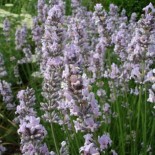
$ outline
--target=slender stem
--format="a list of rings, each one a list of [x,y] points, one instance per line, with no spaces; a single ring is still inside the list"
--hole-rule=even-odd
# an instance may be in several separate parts
[[[51,127],[52,135],[55,147],[57,155],[60,155],[57,145],[55,136],[53,127],[53,123],[51,123]]]
[[[76,148],[74,147],[74,143],[72,141],[72,136],[71,138],[72,133],[72,129],[71,132],[64,123],[63,125],[63,129],[65,133],[66,134],[69,141],[69,143],[71,146],[71,150],[75,151],[73,152],[75,153],[71,152],[71,153],[75,155],[78,154],[76,152]],[[64,119],[64,117],[62,113],[60,111],[59,114],[62,120]],[[79,144],[77,143],[77,139],[75,136],[76,142],[76,144],[79,149]]]
[[[122,129],[121,116],[119,106],[119,105],[116,92],[116,88],[114,84],[114,81],[113,83],[114,92],[116,99],[116,108],[118,115],[118,121],[120,133],[120,138],[119,145],[121,148],[121,154],[124,155],[125,155],[125,151],[124,140],[123,127]]]
[[[144,114],[142,116],[143,126],[142,130],[143,128],[143,136],[144,150],[144,155],[146,155],[147,152],[145,151],[147,151],[146,146],[147,145],[146,142],[146,102],[147,98],[146,89],[146,84],[144,88],[145,88],[145,98],[144,102],[145,100],[144,105]]]

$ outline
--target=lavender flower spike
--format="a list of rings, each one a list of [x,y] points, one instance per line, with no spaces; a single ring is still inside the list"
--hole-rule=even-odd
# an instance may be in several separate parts
[[[9,22],[8,18],[4,18],[6,19],[3,21],[3,28],[4,36],[6,37],[6,41],[9,41],[10,39],[9,33],[10,31],[10,20]]]
[[[19,136],[20,134],[21,142],[21,147],[20,149],[23,155],[36,155],[34,154],[43,155],[50,155],[50,152],[49,152],[47,147],[46,144],[42,144],[43,139],[44,139],[47,134],[47,132],[44,127],[40,124],[40,118],[36,116],[36,112],[34,111],[33,106],[35,105],[35,101],[34,90],[32,89],[27,88],[26,90],[22,90],[18,92],[17,98],[19,99],[20,103],[20,104],[17,108],[16,114],[19,114],[18,118],[20,123],[18,131]]]
[[[6,108],[9,110],[11,110],[15,109],[15,103],[13,101],[13,97],[11,88],[11,84],[6,82],[7,81],[0,81],[0,94],[1,94],[3,98],[3,102],[6,104]]]
[[[4,64],[3,56],[0,52],[0,78],[2,78],[6,76],[7,74]]]

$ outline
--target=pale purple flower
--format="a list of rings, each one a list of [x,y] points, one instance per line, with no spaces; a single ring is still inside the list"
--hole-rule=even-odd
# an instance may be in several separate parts
[[[88,144],[92,142],[93,140],[93,135],[91,134],[86,134],[85,136],[84,134],[85,144]]]
[[[145,15],[149,14],[151,12],[155,13],[155,9],[153,5],[151,4],[153,3],[149,3],[149,5],[147,5],[144,9],[143,7],[143,11],[145,11]],[[150,12],[149,13],[149,11],[150,11]]]
[[[45,0],[38,0],[38,6],[37,4],[38,12],[38,18],[41,23],[44,23],[46,19],[48,10],[48,7],[46,3],[45,4]]]
[[[152,86],[152,90],[155,91],[155,82]]]
[[[23,121],[21,120],[25,119],[26,116],[36,116],[36,112],[33,108],[33,107],[35,104],[35,99],[36,101],[34,94],[35,93],[33,89],[28,88],[25,90],[20,90],[17,95],[17,99],[18,98],[20,103],[16,108],[16,110],[15,114],[18,114],[17,118],[14,120],[19,123],[21,122],[19,121]]]
[[[27,88],[26,90],[22,90],[18,92],[17,97],[19,100],[20,101],[20,105],[18,105],[16,110],[16,114],[18,114],[18,117],[16,118],[19,124],[18,134],[20,135],[21,141],[21,151],[23,155],[32,154],[48,155],[50,154],[46,145],[47,144],[42,145],[41,143],[47,134],[47,132],[44,127],[40,124],[40,118],[36,116],[36,111],[34,111],[33,107],[35,104],[35,97],[34,93],[35,93],[33,89]]]
[[[120,72],[118,66],[114,63],[112,63],[111,68],[111,70],[109,74],[109,77],[112,79],[118,78]]]
[[[10,24],[10,20],[9,22],[8,18],[4,18],[6,19],[3,21],[3,31],[5,38],[6,36],[6,41],[9,41],[10,39],[10,35],[9,37],[10,33],[9,35],[11,26]]]
[[[73,10],[75,10],[79,8],[77,7],[81,7],[80,2],[80,0],[71,0],[71,5]]]
[[[119,22],[126,23],[128,19],[126,15],[126,10],[124,9],[123,8],[119,19],[121,21]]]
[[[110,4],[109,9],[108,15],[106,19],[106,28],[110,34],[113,34],[116,30],[118,28],[119,22],[118,7],[116,5],[112,4]]]
[[[76,116],[78,116],[80,114],[80,110],[79,105],[78,107],[75,103],[75,101],[72,102],[75,104],[70,107],[70,114]]]
[[[90,92],[89,96],[88,97],[88,102],[91,107],[91,112],[93,113],[94,117],[95,118],[99,117],[101,115],[100,111],[99,107],[100,109],[100,107],[97,100],[96,101],[95,96],[93,92]]]
[[[148,102],[155,103],[155,94],[150,88],[149,91],[149,98],[147,100]]]
[[[45,129],[40,123],[40,118],[37,118],[33,116],[27,116],[23,119],[25,120],[21,120],[20,125],[18,131],[18,133],[21,137],[23,141],[27,141],[34,140],[38,141],[39,140],[43,140],[43,139],[46,135],[47,133]]]
[[[130,78],[136,79],[134,80],[137,82],[141,82],[142,80],[141,81],[142,77],[142,73],[140,71],[140,67],[138,66],[136,66],[132,69]]]
[[[45,102],[43,103],[41,103],[41,109],[45,111],[44,112],[43,118],[47,121],[52,122],[57,122],[57,123],[61,120],[56,112],[56,108],[57,109],[59,104],[61,101],[61,82],[62,78],[61,78],[63,62],[62,61],[59,57],[56,58],[50,59],[50,58],[48,59],[46,69],[43,74],[44,78],[43,86],[42,87],[43,91],[42,94],[45,99]]]
[[[0,155],[1,155],[6,151],[6,147],[3,146],[3,144],[1,144],[2,142],[0,139]]]
[[[106,91],[102,89],[98,89],[97,91],[97,95],[100,97],[106,96]]]
[[[23,25],[22,28],[18,29],[20,28],[16,29],[15,38],[16,51],[17,50],[19,50],[23,52],[25,56],[20,60],[18,60],[18,64],[21,64],[33,61],[31,59],[32,56],[31,47],[28,43],[28,42],[27,38],[28,34],[27,26],[25,25]]]
[[[60,154],[63,155],[69,155],[69,148],[66,142],[67,141],[62,141],[64,142],[61,142]]]
[[[110,16],[111,15],[116,15],[114,14],[118,12],[118,6],[114,5],[115,4],[110,4],[109,9]]]
[[[80,148],[80,154],[81,152],[85,155],[89,155],[89,154],[93,155],[94,154],[98,154],[99,152],[94,144],[95,143],[91,143],[87,145],[84,145],[84,146]]]
[[[22,153],[25,155],[29,154],[30,155],[34,155],[37,151],[37,150],[33,144],[29,143],[25,145],[24,145],[22,149]]]
[[[59,20],[62,18],[62,11],[60,6],[59,5],[55,5],[52,7],[53,8],[49,10],[48,15],[48,19],[47,17],[48,21],[50,18],[51,20],[55,18]]]
[[[80,153],[83,153],[85,155],[94,154],[94,155],[98,153],[99,153],[99,151],[97,147],[94,142],[93,137],[93,135],[91,134],[87,134],[85,135],[84,136],[85,140],[84,147],[83,145],[80,149]]]
[[[15,104],[13,100],[13,96],[11,88],[11,84],[5,81],[0,81],[0,94],[1,94],[3,98],[3,102],[6,104],[6,108],[9,110],[14,110],[15,108]]]
[[[74,119],[73,123],[74,121],[74,127],[77,134],[79,131],[84,131],[84,127],[82,126],[84,126],[82,120],[78,119],[77,120],[76,122]]]
[[[94,10],[98,12],[102,11],[103,6],[100,4],[96,4],[94,8],[96,9]]]
[[[25,103],[27,107],[28,106],[32,106],[31,107],[35,104],[35,99],[36,101],[34,94],[34,90],[32,89],[27,88],[26,90],[22,90],[18,92],[17,97],[20,101]]]
[[[103,107],[104,114],[105,113],[109,113],[110,111],[110,105],[107,103],[105,103]]]
[[[112,140],[110,138],[109,133],[106,133],[104,134],[100,137],[99,135],[98,140],[98,141],[100,145],[100,149],[103,150],[107,149],[109,145],[110,147],[112,143]]]
[[[33,23],[32,32],[33,37],[32,38],[35,42],[36,46],[37,45],[41,44],[41,40],[43,33],[43,27],[40,26],[38,20],[37,16],[36,18],[33,19]]]
[[[27,33],[27,29],[26,25],[22,25],[24,26],[20,29],[19,28],[16,30],[15,37],[15,41],[16,49],[18,50],[22,50],[26,43],[27,43],[27,38],[26,40],[27,35],[28,31]]]
[[[99,126],[98,123],[96,123],[92,117],[88,117],[90,118],[85,118],[84,121],[86,128],[90,130],[92,132],[94,132],[98,127]]]
[[[139,91],[137,87],[135,87],[135,88],[130,90],[130,94],[133,94],[137,96],[138,94],[139,96]]]
[[[5,68],[4,63],[3,55],[0,53],[0,78],[2,78],[6,76],[7,74],[7,72]]]
[[[21,150],[23,155],[33,155],[37,153],[40,155],[51,155],[50,152],[49,152],[47,147],[45,143],[43,146],[42,144],[39,148],[38,145],[33,145],[32,143],[28,143],[24,145],[22,149],[23,150]]]

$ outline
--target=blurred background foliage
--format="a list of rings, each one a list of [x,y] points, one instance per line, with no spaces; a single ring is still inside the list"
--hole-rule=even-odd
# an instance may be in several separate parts
[[[141,10],[151,2],[154,6],[155,4],[155,0],[149,0],[151,1],[145,0],[81,0],[84,6],[86,6],[88,10],[93,10],[95,4],[98,3],[102,3],[105,9],[108,10],[110,4],[112,3],[118,6],[119,6],[120,10],[124,9],[122,8],[126,9],[127,13],[128,17],[129,15],[130,17],[131,13],[136,12],[140,17],[140,15],[143,11]],[[0,0],[0,8],[9,9],[10,12],[15,13],[21,13],[25,12],[35,16],[37,8],[36,10],[36,8],[37,0]],[[69,14],[71,13],[70,4],[71,4],[71,0],[65,0],[66,2],[66,13]],[[7,7],[9,6],[5,4],[13,4],[13,7]],[[45,0],[48,1],[50,0]]]
[[[149,0],[151,1],[147,0],[82,0],[85,6],[86,4],[89,10],[90,9],[92,10],[95,4],[98,3],[102,3],[106,10],[108,10],[110,4],[112,3],[118,6],[119,6],[120,10],[124,9],[122,8],[126,9],[127,13],[128,17],[129,16],[134,12],[138,13],[139,16],[143,11],[141,10],[151,2],[154,6],[155,4],[155,0]]]

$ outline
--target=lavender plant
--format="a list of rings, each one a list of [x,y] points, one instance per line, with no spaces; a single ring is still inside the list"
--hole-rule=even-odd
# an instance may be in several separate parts
[[[127,17],[128,12],[124,9],[120,10],[118,6],[111,4],[108,11],[100,4],[96,4],[93,11],[88,11],[86,7],[82,6],[82,1],[78,0],[71,0],[71,5],[72,13],[67,16],[65,14],[65,3],[61,0],[50,0],[47,4],[47,0],[38,0],[36,7],[37,14],[33,20],[33,25],[30,30],[24,25],[20,28],[16,28],[15,38],[11,38],[10,32],[14,32],[14,27],[9,27],[13,24],[6,18],[3,24],[3,33],[5,37],[0,39],[9,41],[9,46],[2,40],[2,55],[0,55],[0,90],[1,98],[0,103],[4,104],[8,110],[16,110],[15,114],[18,116],[13,120],[19,125],[18,133],[20,140],[20,148],[21,154],[56,155],[67,155],[71,154],[90,155],[107,155],[111,154],[115,155],[120,154],[146,155],[155,153],[155,143],[152,137],[155,136],[154,106],[155,100],[155,71],[154,67],[155,31],[155,8],[151,3],[143,9],[143,14],[137,18],[137,13],[132,13],[131,17]],[[35,71],[27,82],[21,81],[21,75],[25,75],[24,64],[27,68],[30,62]],[[7,143],[5,143],[6,137],[1,135],[0,137],[6,146],[6,151],[2,145],[0,145],[0,154],[4,152],[8,153]],[[4,129],[4,120],[0,126],[0,134]],[[14,75],[19,81],[12,80],[13,68],[14,70]],[[2,114],[0,114],[0,118],[4,119],[3,113],[5,109],[2,109]],[[16,98],[19,99],[19,105],[16,106]],[[10,119],[5,120],[11,123]],[[7,48],[11,48],[6,53]],[[12,64],[10,68],[9,60]],[[5,82],[10,80],[11,83]],[[39,72],[39,76],[35,75]],[[17,93],[17,97],[13,96]],[[12,43],[14,40],[15,46]],[[36,105],[35,103],[41,103]]]

